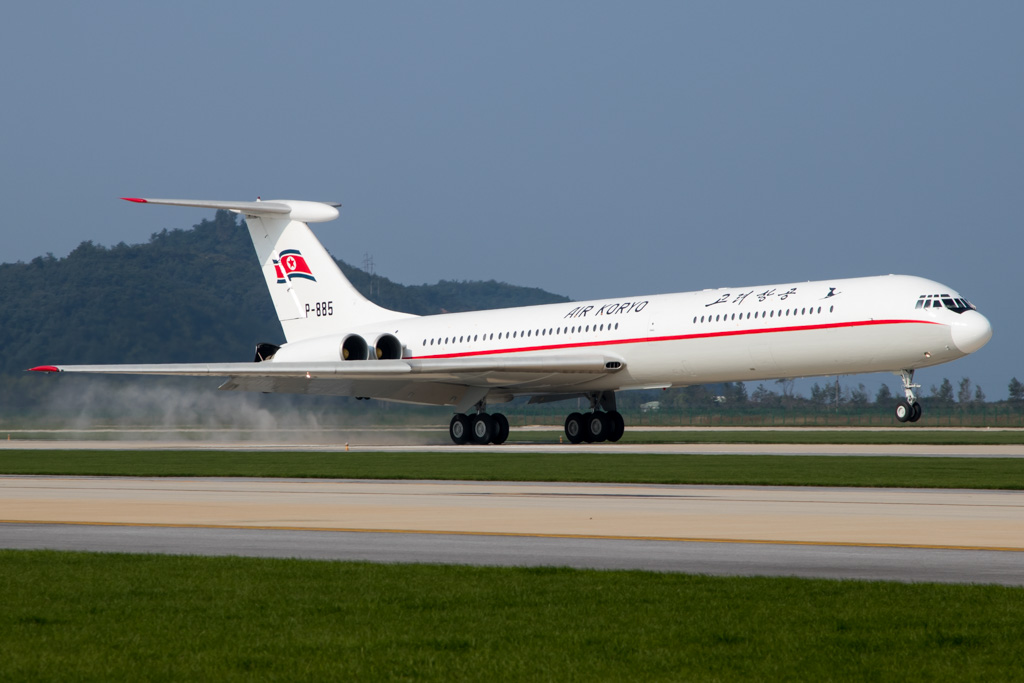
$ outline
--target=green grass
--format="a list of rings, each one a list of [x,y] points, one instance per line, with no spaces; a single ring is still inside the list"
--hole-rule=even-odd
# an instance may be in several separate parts
[[[619,454],[603,452],[544,454],[460,451],[455,453],[371,453],[168,451],[9,451],[0,451],[0,473],[126,476],[224,476],[383,479],[434,479],[500,481],[571,481],[639,483],[950,488],[1024,489],[1024,458],[973,458],[660,454]]]
[[[719,430],[709,429],[644,431],[642,427],[627,428],[622,441],[626,443],[651,444],[759,443],[766,444],[797,444],[920,445],[1024,445],[1024,430],[936,430],[917,428],[908,428],[885,430],[818,430],[801,428],[782,430]],[[521,433],[516,436],[521,440],[532,440],[550,442],[557,441],[561,431]]]
[[[288,560],[111,555],[38,551],[0,551],[0,680],[219,680],[262,679],[357,680],[920,680],[1024,680],[1024,589],[992,586],[934,585],[758,578],[722,578],[638,572],[391,565]]]

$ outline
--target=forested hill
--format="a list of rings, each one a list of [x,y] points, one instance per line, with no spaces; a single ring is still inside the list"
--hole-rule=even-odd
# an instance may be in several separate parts
[[[255,344],[264,341],[279,343],[284,340],[246,230],[234,214],[221,210],[212,221],[206,220],[189,230],[163,231],[153,235],[147,244],[104,247],[85,241],[65,258],[39,257],[28,263],[0,264],[0,348],[4,349],[0,374],[11,376],[39,364],[251,361]],[[405,312],[424,314],[569,301],[539,289],[520,287],[494,282],[440,282],[434,285],[404,286],[378,276],[371,275],[338,261],[347,276],[360,291],[383,306]]]

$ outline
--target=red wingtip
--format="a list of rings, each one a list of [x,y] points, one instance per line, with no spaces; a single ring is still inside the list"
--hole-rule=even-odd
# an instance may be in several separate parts
[[[140,198],[136,198],[122,197],[123,200],[136,203],[148,203],[146,199]]]
[[[34,367],[29,369],[29,371],[42,372],[60,372],[60,370],[57,366],[47,365],[45,366],[40,366]]]

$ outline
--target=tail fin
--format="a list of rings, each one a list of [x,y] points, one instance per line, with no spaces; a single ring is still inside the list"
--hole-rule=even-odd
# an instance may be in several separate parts
[[[153,199],[127,199],[134,202],[217,209],[224,209],[243,214],[287,342],[344,332],[354,326],[410,316],[380,307],[363,297],[344,276],[337,264],[306,224],[337,219],[338,211],[335,205],[314,202],[286,200],[247,202]]]

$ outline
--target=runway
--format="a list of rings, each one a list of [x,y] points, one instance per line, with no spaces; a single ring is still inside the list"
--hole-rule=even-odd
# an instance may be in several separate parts
[[[1024,492],[1000,491],[464,482],[255,479],[4,476],[0,478],[0,547],[270,556],[385,561],[645,569],[729,575],[783,575],[911,581],[982,582],[1024,586]]]
[[[0,450],[197,450],[244,451],[385,452],[441,453],[482,451],[489,453],[564,453],[770,455],[818,455],[837,456],[999,458],[1024,458],[1024,444],[990,445],[948,444],[847,444],[733,443],[611,443],[589,444],[514,442],[496,446],[456,446],[450,443],[430,443],[421,433],[411,437],[408,429],[386,430],[380,429],[338,434],[332,441],[319,433],[317,439],[310,439],[306,431],[296,432],[292,438],[282,438],[280,431],[265,438],[250,433],[241,441],[235,431],[220,433],[202,429],[191,435],[181,430],[98,430],[84,438],[80,429],[69,435],[61,430],[46,438],[10,438],[0,441]],[[33,436],[46,433],[34,430]]]

